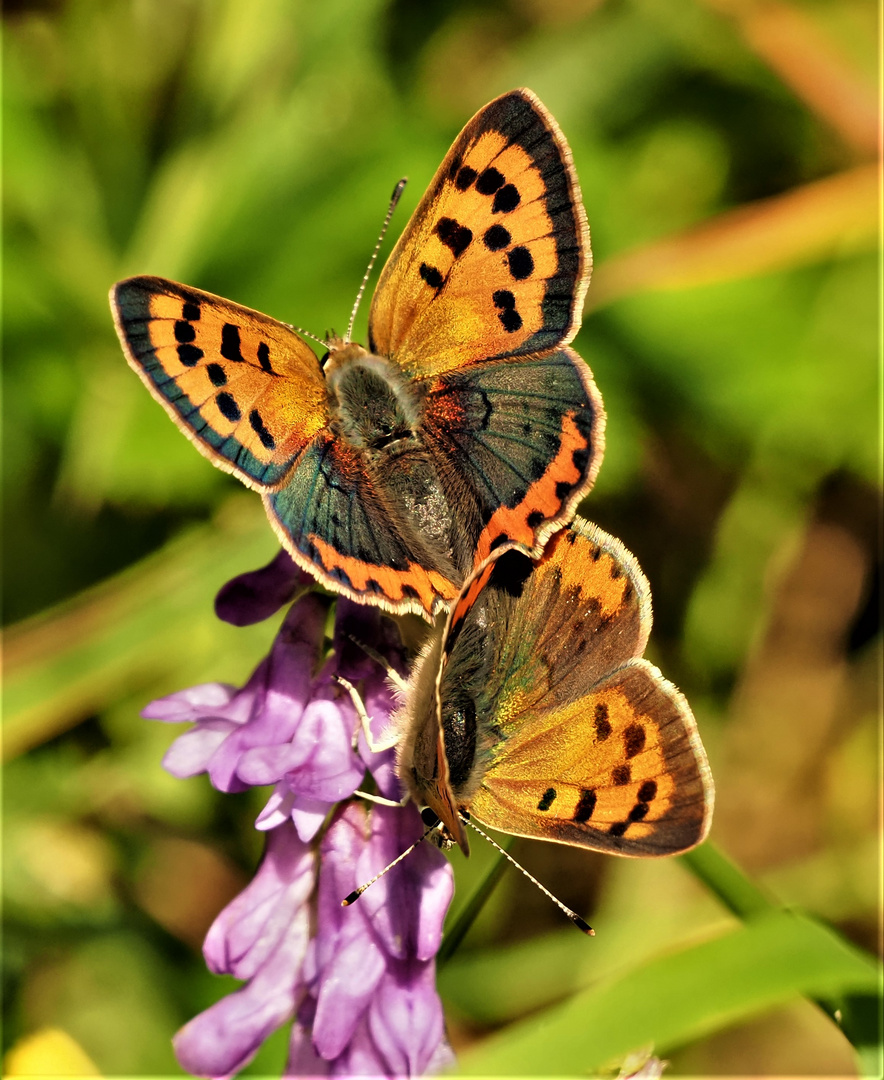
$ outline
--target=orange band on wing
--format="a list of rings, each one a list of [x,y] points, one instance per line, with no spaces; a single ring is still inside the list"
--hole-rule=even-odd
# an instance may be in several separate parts
[[[492,553],[492,543],[496,548],[501,541],[521,544],[530,550],[535,547],[538,531],[537,526],[529,524],[529,518],[539,514],[542,520],[553,521],[561,511],[563,499],[556,489],[563,483],[573,488],[580,482],[583,473],[575,462],[575,453],[588,450],[589,444],[576,425],[572,411],[563,416],[561,444],[558,453],[543,475],[529,487],[523,499],[514,507],[500,507],[492,516],[478,539],[474,565],[478,565]]]
[[[485,587],[494,567],[494,563],[488,563],[482,572],[472,579],[467,587],[461,594],[455,606],[452,607],[446,632],[446,658],[458,631],[460,624],[475,603],[479,595]]]
[[[439,599],[450,602],[457,594],[458,588],[440,573],[428,570],[410,561],[408,570],[402,571],[367,563],[350,556],[343,555],[319,536],[311,533],[306,539],[312,544],[326,572],[341,571],[346,575],[354,592],[381,594],[393,603],[400,603],[412,597],[418,600],[428,614],[432,614]]]

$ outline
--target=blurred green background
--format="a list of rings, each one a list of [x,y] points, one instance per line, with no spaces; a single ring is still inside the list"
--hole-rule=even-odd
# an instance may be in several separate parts
[[[656,618],[650,654],[693,704],[718,786],[712,841],[749,875],[743,878],[709,850],[665,862],[616,860],[546,844],[517,844],[517,857],[597,928],[596,940],[582,941],[538,892],[508,873],[440,977],[452,1041],[469,1072],[577,1075],[650,1045],[671,1062],[668,1075],[872,1075],[877,1055],[878,852],[880,499],[877,341],[876,5],[869,0],[780,3],[743,0],[323,0],[21,0],[4,4],[5,261],[5,481],[4,964],[6,1073],[177,1074],[170,1035],[233,984],[206,974],[198,947],[213,916],[248,880],[261,850],[253,825],[261,795],[218,796],[203,777],[181,783],[162,772],[159,759],[178,730],[138,719],[149,699],[207,679],[241,682],[269,646],[278,619],[243,631],[214,620],[212,596],[229,577],[267,561],[275,547],[258,500],[195,453],[124,364],[105,299],[113,281],[138,272],[177,278],[313,330],[343,329],[395,180],[412,178],[391,233],[398,233],[460,126],[493,95],[524,84],[539,94],[570,141],[592,230],[596,268],[577,348],[591,366],[608,408],[608,449],[598,482],[582,511],[633,549],[653,585]],[[477,844],[469,864],[456,853],[457,913],[494,860]],[[278,1075],[286,1052],[278,1035],[247,1071]]]

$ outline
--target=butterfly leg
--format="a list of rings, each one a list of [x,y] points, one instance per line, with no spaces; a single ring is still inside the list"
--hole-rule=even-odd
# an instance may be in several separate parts
[[[372,753],[379,753],[392,748],[398,742],[399,736],[398,732],[376,741],[370,727],[371,721],[361,697],[355,687],[347,680],[341,676],[336,676],[336,680],[349,694],[360,721],[364,736]],[[391,805],[399,805],[397,802]],[[354,745],[356,737],[354,734]]]
[[[404,693],[408,688],[408,682],[390,664],[386,658],[370,646],[365,644],[353,636],[349,635],[351,641],[355,644],[373,660],[386,670],[390,682],[399,690]]]
[[[406,805],[408,800],[407,796],[399,801],[391,800],[378,795],[357,789],[353,793],[354,796],[375,804],[384,806],[400,808]]]

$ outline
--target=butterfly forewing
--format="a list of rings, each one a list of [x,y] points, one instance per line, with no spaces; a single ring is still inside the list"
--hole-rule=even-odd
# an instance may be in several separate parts
[[[486,771],[471,808],[480,820],[503,831],[628,855],[664,855],[692,848],[705,837],[711,813],[711,781],[692,715],[684,697],[647,661],[633,660],[574,702],[552,709],[540,709],[506,740],[505,749]]]
[[[491,102],[470,121],[454,143],[381,274],[370,313],[370,343],[373,350],[392,357],[408,371],[421,375],[446,371],[476,361],[544,352],[570,340],[578,326],[591,263],[588,229],[569,149],[553,118],[530,91],[518,89]]]
[[[120,339],[130,364],[180,427],[210,459],[254,488],[269,490],[282,483],[297,457],[329,420],[325,388],[316,355],[290,328],[266,316],[213,295],[160,278],[140,277],[117,283],[110,295]]]

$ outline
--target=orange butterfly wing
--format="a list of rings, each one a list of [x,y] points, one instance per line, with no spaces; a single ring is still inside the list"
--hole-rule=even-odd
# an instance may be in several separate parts
[[[588,228],[570,152],[554,119],[531,92],[523,89],[499,97],[478,112],[456,139],[383,270],[373,300],[369,323],[370,350],[390,357],[416,377],[438,374],[470,363],[546,352],[572,339],[578,327],[591,264]]]
[[[120,339],[129,363],[155,397],[205,456],[255,489],[266,492],[279,488],[306,446],[329,420],[325,385],[315,353],[289,327],[269,317],[205,292],[156,277],[135,277],[117,283],[111,291],[111,305]]]

